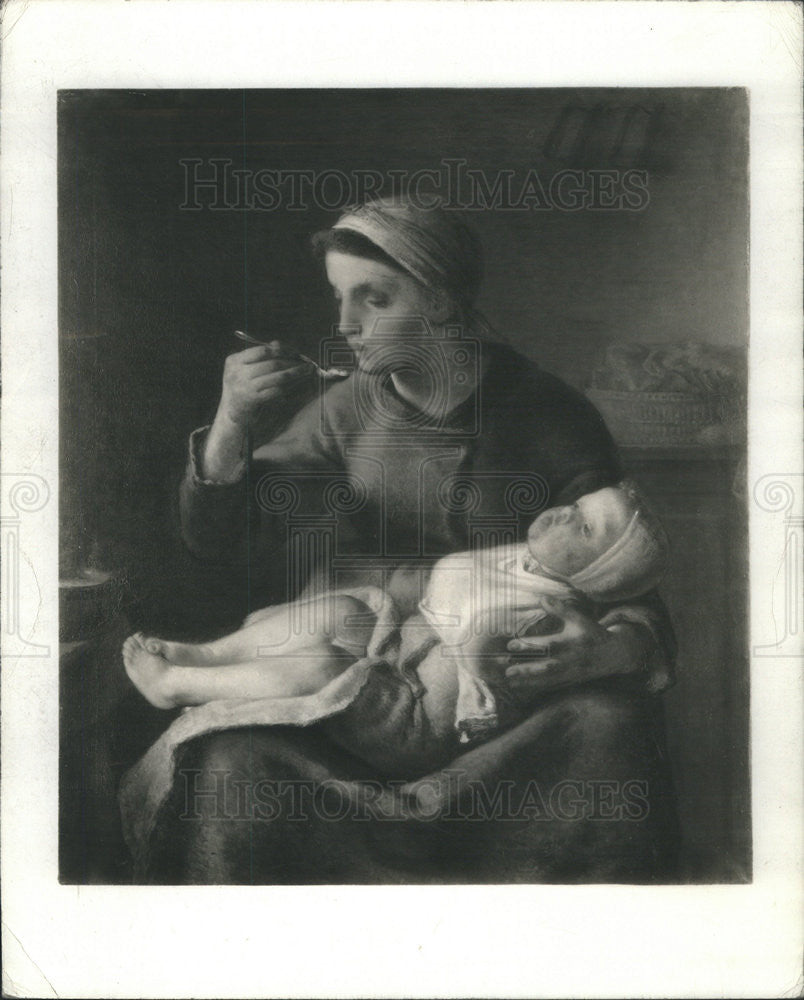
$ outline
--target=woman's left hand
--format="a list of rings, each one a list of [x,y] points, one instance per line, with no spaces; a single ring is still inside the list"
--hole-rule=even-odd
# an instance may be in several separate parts
[[[605,628],[578,607],[545,600],[546,609],[563,620],[563,629],[551,635],[515,638],[506,644],[512,664],[504,671],[511,689],[536,692],[615,675],[632,673],[644,669],[649,653],[650,637],[638,626],[624,623]]]

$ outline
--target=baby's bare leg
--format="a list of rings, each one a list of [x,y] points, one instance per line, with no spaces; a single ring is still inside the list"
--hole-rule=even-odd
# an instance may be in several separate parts
[[[287,625],[291,605],[279,605],[263,609],[249,616],[242,627],[229,635],[205,643],[193,644],[165,640],[154,637],[145,637],[145,646],[150,653],[160,656],[171,664],[183,666],[220,666],[255,659],[258,655],[256,646],[253,640],[258,630],[268,637],[275,636],[275,643],[288,634]]]
[[[284,698],[313,694],[342,672],[355,660],[354,656],[336,648],[323,636],[292,655],[266,656],[251,662],[196,667],[175,665],[148,651],[144,636],[137,634],[125,641],[123,656],[128,675],[146,699],[160,709],[203,704],[213,700],[236,699]]]
[[[325,594],[318,597],[281,606],[275,609],[277,614],[248,623],[238,634],[241,638],[244,652],[244,662],[259,657],[303,650],[318,638],[325,637],[336,644],[340,643],[357,651],[365,651],[376,623],[376,617],[363,602],[351,596],[339,594]]]
[[[160,656],[169,663],[180,666],[194,667],[221,666],[253,660],[258,657],[258,644],[255,640],[258,632],[267,637],[268,644],[278,645],[283,637],[288,638],[289,605],[281,605],[261,610],[259,618],[250,615],[245,625],[229,635],[204,643],[194,644],[170,641],[152,637],[144,638],[145,646],[150,653]]]
[[[318,598],[267,608],[249,617],[242,628],[220,639],[201,644],[171,642],[153,637],[144,639],[148,651],[175,665],[204,667],[248,663],[283,654],[302,652],[318,637],[323,636],[354,648],[367,646],[376,619],[363,602],[345,595],[324,595]]]
[[[160,708],[202,704],[212,700],[238,698],[279,698],[310,694],[320,689],[364,653],[375,619],[363,603],[350,597],[335,596],[320,598],[299,606],[300,619],[290,629],[285,618],[286,606],[277,607],[277,614],[253,623],[227,637],[202,645],[171,643],[137,634],[125,641],[123,656],[129,677],[150,702]],[[341,641],[347,646],[348,653],[335,644]]]
[[[286,655],[263,657],[259,660],[216,667],[171,667],[166,682],[173,704],[182,706],[203,704],[215,700],[240,699],[280,699],[313,694],[342,673],[355,661],[355,657],[334,648],[325,640],[319,640],[318,645],[312,645],[290,657]]]

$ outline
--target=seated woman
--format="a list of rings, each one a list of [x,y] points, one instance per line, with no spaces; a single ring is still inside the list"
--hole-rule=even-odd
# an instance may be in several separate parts
[[[451,718],[462,742],[473,742],[522,719],[535,700],[532,691],[506,682],[504,671],[512,659],[504,653],[512,638],[560,631],[560,623],[544,609],[544,596],[570,603],[584,597],[599,604],[638,597],[654,587],[663,571],[667,545],[662,528],[632,483],[625,482],[582,497],[572,507],[548,509],[537,516],[524,543],[450,555],[435,564],[420,610],[443,644],[441,657],[423,660],[418,672],[423,720],[388,709],[388,725],[373,728],[377,753],[393,753],[401,732],[410,758],[410,733],[438,730],[445,715]],[[123,658],[129,677],[151,703],[160,708],[197,705],[220,699],[289,699],[318,694],[316,706],[304,721],[333,716],[333,704],[326,699],[326,686],[366,654],[379,623],[366,601],[396,619],[392,603],[360,590],[329,594],[253,613],[236,633],[203,645],[177,643],[135,634],[124,643]],[[292,724],[299,715],[295,704],[285,717],[280,703],[265,720]],[[412,778],[420,776],[422,767],[444,767],[450,759],[427,758],[426,749]],[[347,726],[361,733],[365,722],[359,709],[349,713]],[[337,685],[338,710],[345,708]],[[458,749],[440,744],[441,752]]]
[[[188,548],[199,560],[241,569],[244,595],[252,596],[264,569],[282,565],[278,554],[291,540],[305,567],[304,578],[275,581],[260,604],[341,591],[387,595],[398,566],[432,567],[443,556],[493,545],[497,529],[521,542],[538,509],[567,506],[622,479],[615,446],[599,414],[585,397],[496,339],[475,305],[482,270],[479,242],[454,211],[420,209],[399,199],[382,199],[349,210],[314,242],[339,307],[338,329],[355,355],[355,371],[289,416],[304,381],[317,379],[290,345],[253,346],[226,359],[220,403],[212,425],[193,432],[181,495],[182,530]],[[311,814],[303,827],[283,814],[269,823],[228,814],[209,791],[225,773],[253,796],[267,783],[287,778],[322,788],[330,778],[360,797],[367,782],[412,773],[413,751],[422,749],[421,733],[410,731],[411,758],[373,738],[373,727],[387,726],[389,710],[427,723],[419,677],[429,670],[430,695],[447,672],[440,663],[443,643],[426,650],[420,637],[434,632],[423,616],[411,618],[422,595],[415,587],[397,652],[369,639],[371,656],[397,658],[393,671],[375,664],[360,697],[323,725],[271,727],[250,701],[204,703],[178,717],[186,737],[170,780],[156,791],[148,775],[165,744],[156,745],[123,783],[124,813],[157,847],[138,863],[138,878],[180,882],[381,881],[463,878],[482,881],[655,876],[669,864],[674,842],[673,808],[657,693],[669,685],[675,644],[666,612],[655,593],[605,606],[602,619],[568,604],[557,610],[562,630],[553,636],[519,636],[508,643],[505,677],[540,700],[523,721],[460,755],[453,705],[429,757],[442,759],[447,745],[457,753],[450,765],[481,776],[489,793],[512,782],[646,782],[650,807],[645,822],[531,823],[527,828],[479,823],[429,828],[427,847],[416,855],[418,831],[401,822],[399,851],[381,849],[394,824],[333,823]],[[293,703],[309,705],[317,686],[347,684],[366,638],[366,622],[345,662],[331,661],[345,608],[325,602],[315,677]],[[344,503],[325,484],[316,510],[279,504],[305,483],[352,483],[355,503]],[[192,720],[223,704],[232,706],[199,734]],[[448,489],[456,481],[471,485],[469,502]],[[518,481],[539,482],[538,498],[515,488]],[[251,681],[269,682],[261,663],[250,670]],[[337,527],[331,543],[321,537],[322,524]],[[535,323],[535,343],[550,335]],[[386,608],[370,608],[381,624]],[[197,810],[186,805],[197,789]]]

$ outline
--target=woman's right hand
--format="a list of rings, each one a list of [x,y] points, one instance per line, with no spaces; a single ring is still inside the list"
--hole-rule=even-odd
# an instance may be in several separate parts
[[[248,348],[227,357],[224,368],[222,393],[216,416],[206,440],[202,457],[202,475],[213,482],[226,483],[234,482],[242,476],[246,461],[247,432],[259,410],[279,404],[300,388],[300,382],[315,378],[311,365],[294,358],[291,352],[277,340],[267,344]]]
[[[248,426],[259,409],[282,402],[301,380],[313,378],[314,374],[310,365],[293,357],[293,352],[279,341],[275,340],[264,345],[250,347],[228,356],[224,366],[222,393],[217,415],[227,422],[244,428]]]

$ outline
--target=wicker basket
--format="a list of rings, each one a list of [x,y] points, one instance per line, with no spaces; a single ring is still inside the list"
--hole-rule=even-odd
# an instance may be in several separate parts
[[[694,444],[705,427],[722,423],[729,409],[729,401],[724,396],[678,392],[638,392],[618,391],[590,388],[586,394],[599,410],[618,444],[626,446],[657,446]]]

